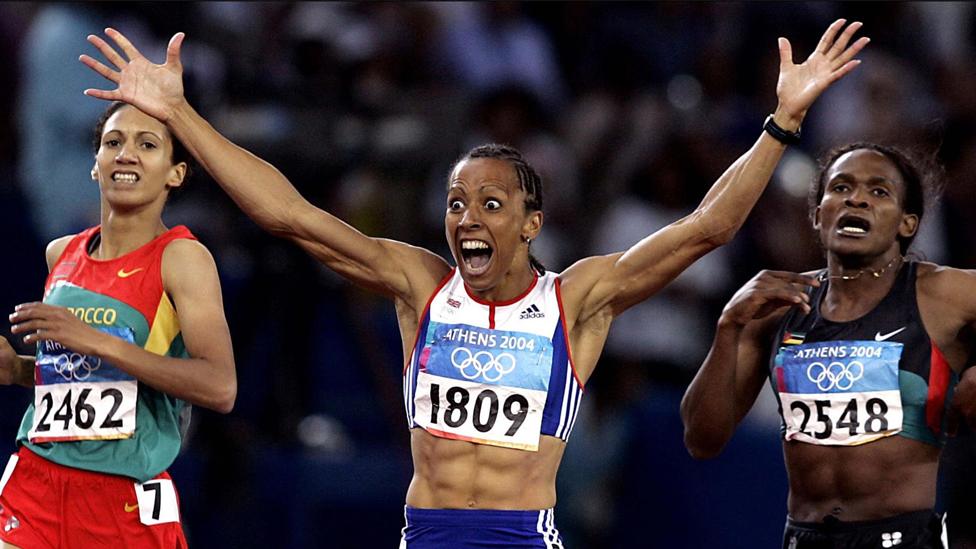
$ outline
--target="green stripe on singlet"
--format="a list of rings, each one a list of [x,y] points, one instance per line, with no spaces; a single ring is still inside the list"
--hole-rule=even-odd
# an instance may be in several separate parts
[[[131,438],[118,440],[89,440],[33,444],[27,438],[33,422],[34,404],[30,404],[23,418],[16,441],[39,455],[56,463],[75,468],[129,477],[144,482],[166,470],[177,456],[182,442],[183,422],[180,418],[187,404],[141,383],[138,388],[135,435]],[[143,315],[122,301],[75,286],[67,284],[54,288],[45,299],[46,303],[78,309],[102,309],[99,320],[106,319],[105,312],[112,309],[114,322],[111,327],[132,329],[135,344],[142,347],[148,338],[149,326]],[[183,358],[187,357],[182,338],[178,336],[163,355]],[[94,316],[88,313],[89,320],[94,320]],[[99,324],[89,324],[97,329]]]

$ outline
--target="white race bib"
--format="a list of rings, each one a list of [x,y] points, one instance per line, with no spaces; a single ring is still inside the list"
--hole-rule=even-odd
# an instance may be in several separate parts
[[[61,441],[124,439],[132,436],[135,432],[138,382],[132,381],[121,381],[57,383],[49,385],[37,385],[35,389],[33,424],[28,436],[33,443]]]
[[[175,489],[171,479],[154,479],[143,483],[135,483],[135,489],[141,523],[148,526],[165,523],[180,521],[177,499]],[[134,510],[126,503],[125,511],[130,512]]]
[[[427,332],[427,340],[421,357],[414,400],[416,405],[413,421],[435,436],[523,450],[537,451],[547,396],[553,352],[552,340],[541,335],[523,332],[488,329],[464,324],[444,324],[432,321]]]
[[[427,431],[441,437],[532,451],[537,451],[539,443],[543,411],[547,395],[546,391],[471,382],[419,372],[417,380],[415,421]]]
[[[135,431],[138,394],[138,382],[130,375],[97,357],[77,353],[53,341],[45,340],[40,343],[36,365],[38,382],[34,386],[34,402],[33,423],[28,435],[32,443],[60,441],[124,439],[132,437]],[[131,328],[101,327],[100,330],[131,343],[135,340]]]
[[[903,348],[902,343],[866,341],[830,341],[782,347],[776,359],[775,374],[785,428],[785,439],[820,445],[858,445],[896,434],[902,430],[903,417],[898,364]]]

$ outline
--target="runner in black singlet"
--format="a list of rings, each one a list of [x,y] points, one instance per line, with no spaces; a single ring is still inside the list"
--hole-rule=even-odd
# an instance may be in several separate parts
[[[922,219],[926,197],[938,174],[899,149],[868,143],[854,143],[829,152],[811,193],[811,218],[827,256],[827,268],[807,274],[762,271],[735,294],[722,313],[710,353],[686,393],[681,406],[686,445],[693,456],[705,459],[719,454],[767,381],[779,400],[790,493],[783,548],[943,548],[942,518],[934,513],[939,455],[945,440],[953,391],[976,345],[976,272],[904,259]]]

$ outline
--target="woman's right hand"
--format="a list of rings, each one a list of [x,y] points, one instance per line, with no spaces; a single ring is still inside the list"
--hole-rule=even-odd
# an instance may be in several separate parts
[[[740,329],[744,328],[751,321],[763,318],[784,307],[791,306],[798,306],[806,313],[810,312],[809,296],[805,291],[807,287],[820,286],[820,281],[813,277],[791,272],[763,270],[737,291],[723,310],[719,323]]]
[[[105,32],[125,55],[124,57],[104,40],[92,34],[87,38],[117,70],[111,68],[89,56],[83,54],[78,58],[81,62],[105,78],[117,84],[114,90],[85,89],[84,93],[89,96],[110,101],[122,101],[130,104],[165,123],[169,120],[178,106],[185,101],[182,77],[183,70],[180,58],[180,48],[185,35],[181,32],[174,35],[168,44],[165,64],[155,64],[146,59],[126,37],[114,29],[108,27]]]

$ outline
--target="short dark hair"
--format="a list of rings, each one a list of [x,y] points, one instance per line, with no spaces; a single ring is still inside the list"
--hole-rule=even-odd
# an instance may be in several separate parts
[[[542,211],[543,205],[543,190],[542,179],[536,171],[527,161],[519,150],[510,145],[494,143],[490,143],[474,147],[466,153],[454,163],[454,167],[466,160],[470,159],[487,158],[503,160],[509,162],[513,167],[516,173],[520,189],[526,193],[524,204],[527,212]],[[542,263],[530,253],[529,257],[530,263],[535,270],[541,274],[545,273],[546,269]]]
[[[809,213],[812,220],[824,194],[827,174],[832,165],[843,155],[856,150],[867,150],[877,152],[891,161],[899,172],[904,183],[905,195],[902,206],[905,213],[917,215],[920,225],[927,207],[931,207],[938,199],[942,189],[944,169],[933,154],[927,154],[916,150],[864,141],[838,146],[826,152],[819,161],[819,171],[808,195]],[[906,255],[918,231],[909,237],[898,237],[901,253]]]
[[[93,140],[93,151],[96,156],[101,145],[104,128],[109,118],[124,107],[132,105],[121,101],[113,101],[105,110],[98,119],[94,129]],[[171,160],[173,165],[183,162],[188,166],[184,177],[184,181],[189,178],[192,172],[192,157],[181,141],[174,136],[167,127],[168,134],[172,143],[172,147]]]

